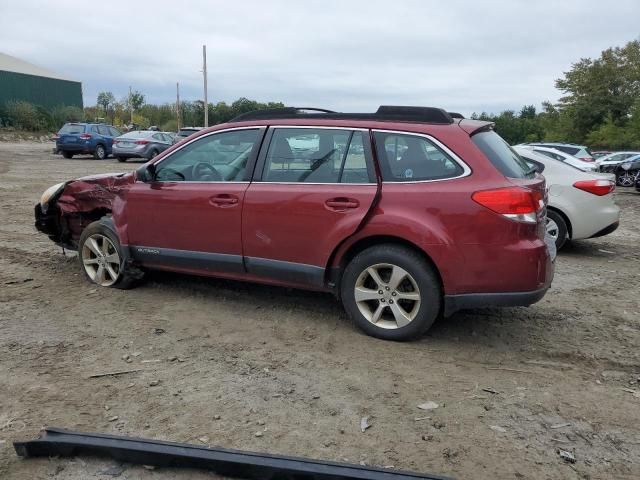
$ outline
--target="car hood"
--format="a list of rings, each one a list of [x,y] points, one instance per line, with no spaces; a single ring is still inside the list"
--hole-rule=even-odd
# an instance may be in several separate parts
[[[112,210],[113,202],[122,196],[134,182],[135,178],[133,173],[121,173],[101,174],[82,177],[67,182],[63,191],[57,200],[57,204],[60,210],[64,213],[71,213],[86,212],[98,209]]]

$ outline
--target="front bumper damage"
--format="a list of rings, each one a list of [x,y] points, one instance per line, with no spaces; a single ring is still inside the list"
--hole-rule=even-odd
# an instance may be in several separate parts
[[[50,427],[45,429],[38,439],[14,443],[15,452],[22,457],[38,457],[69,456],[80,454],[107,456],[123,462],[164,467],[186,467],[210,470],[219,474],[238,478],[257,479],[304,480],[446,480],[446,477],[334,462],[218,448],[211,448],[195,445],[103,434],[78,432]]]

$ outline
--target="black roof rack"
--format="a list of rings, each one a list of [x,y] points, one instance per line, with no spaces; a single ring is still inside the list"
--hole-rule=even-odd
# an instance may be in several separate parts
[[[443,109],[432,107],[402,106],[380,106],[375,113],[343,113],[317,108],[286,107],[282,108],[258,110],[245,113],[234,118],[229,122],[238,122],[252,120],[306,118],[329,119],[338,120],[342,119],[357,120],[391,121],[442,124],[453,124],[453,117]]]

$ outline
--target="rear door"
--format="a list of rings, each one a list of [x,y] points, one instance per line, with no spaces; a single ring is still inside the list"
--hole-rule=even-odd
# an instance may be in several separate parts
[[[254,178],[245,195],[243,218],[243,245],[245,265],[249,273],[282,281],[317,287],[323,287],[325,268],[334,249],[346,238],[353,234],[361,223],[373,203],[377,190],[368,131],[348,128],[277,127],[270,129],[264,143],[268,146],[262,149]]]
[[[102,142],[105,146],[108,154],[112,152],[113,138],[114,138],[111,131],[109,127],[105,125],[98,125],[97,128],[99,134],[102,140]]]

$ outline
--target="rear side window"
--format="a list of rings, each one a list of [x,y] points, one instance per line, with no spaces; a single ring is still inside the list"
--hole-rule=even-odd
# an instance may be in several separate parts
[[[376,131],[374,133],[378,158],[380,165],[383,181],[393,182],[436,180],[456,177],[465,173],[462,167],[434,143],[425,137],[408,134],[393,133]]]
[[[486,131],[474,134],[471,138],[474,143],[490,161],[496,169],[502,173],[505,177],[514,178],[524,178],[528,177],[532,174],[530,168],[524,160],[496,133],[492,131]]]
[[[344,129],[281,128],[274,131],[265,160],[263,180],[269,182],[298,183],[369,183],[369,178],[365,153],[365,137],[362,131],[352,131]]]
[[[59,134],[79,134],[84,133],[85,129],[85,126],[83,125],[66,124],[60,129]]]

